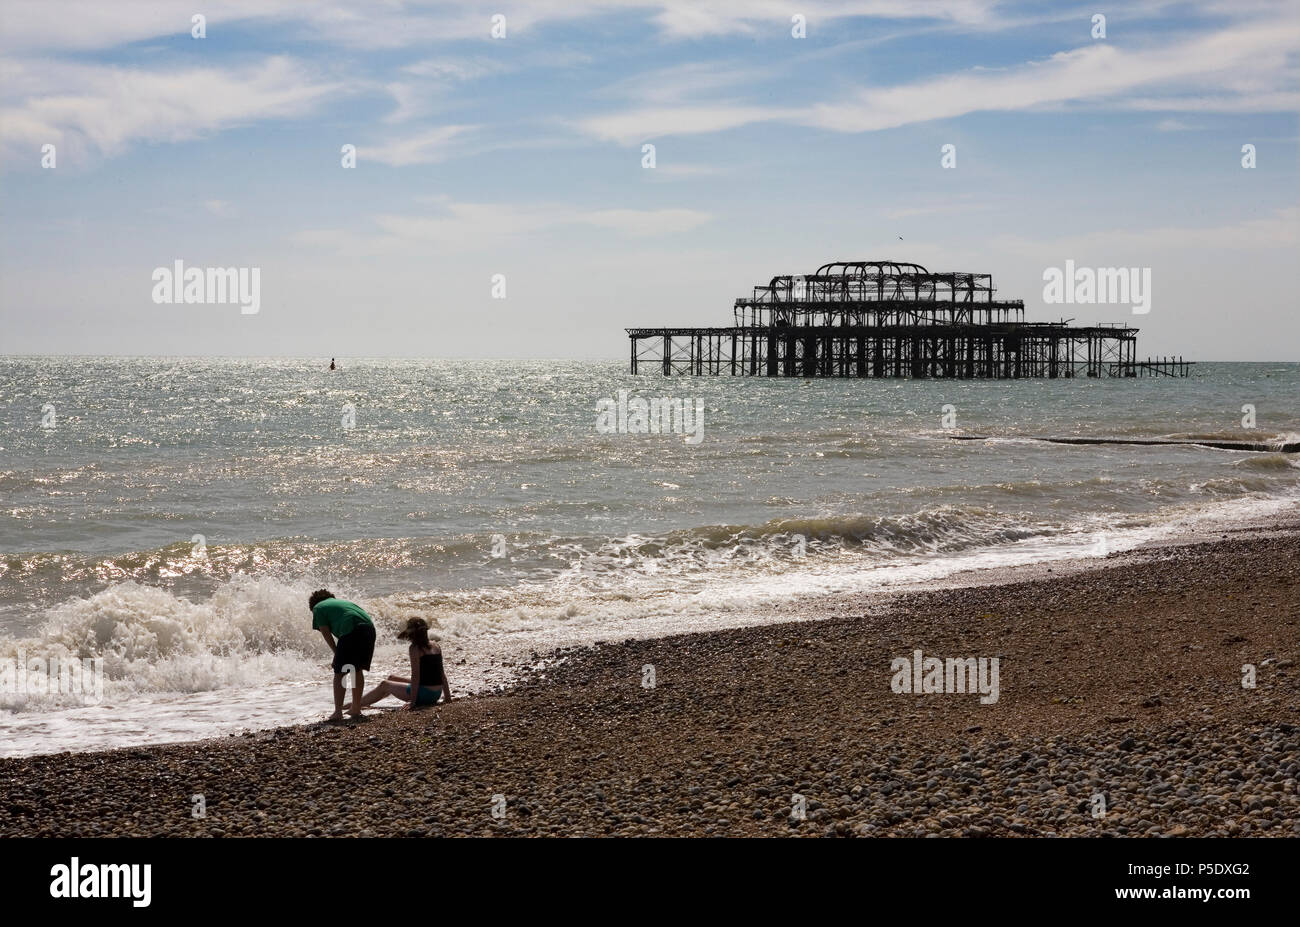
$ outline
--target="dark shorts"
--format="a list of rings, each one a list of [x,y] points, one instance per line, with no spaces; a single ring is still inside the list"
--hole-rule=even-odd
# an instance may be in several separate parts
[[[369,671],[376,640],[376,634],[373,626],[360,625],[337,641],[333,667],[336,674],[346,673],[345,666],[356,670]]]
[[[420,686],[419,691],[415,700],[415,705],[429,705],[436,704],[441,697],[442,693],[441,687],[432,687]],[[409,697],[411,693],[411,688],[408,684],[405,688],[406,695]]]

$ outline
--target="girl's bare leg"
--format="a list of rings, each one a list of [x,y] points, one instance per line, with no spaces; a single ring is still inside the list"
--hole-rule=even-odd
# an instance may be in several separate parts
[[[393,682],[386,680],[378,685],[363,697],[361,704],[366,707],[388,696],[396,697],[404,701],[410,701],[410,697],[406,693],[406,684]]]

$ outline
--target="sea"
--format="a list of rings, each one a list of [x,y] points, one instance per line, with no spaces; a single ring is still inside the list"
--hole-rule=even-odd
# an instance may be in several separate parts
[[[1300,363],[1200,363],[1190,377],[985,381],[788,379],[630,376],[624,364],[604,361],[357,359],[212,358],[0,357],[0,756],[15,756],[191,740],[322,719],[332,710],[328,648],[312,627],[306,597],[321,586],[364,605],[380,630],[371,679],[406,669],[405,647],[394,634],[408,616],[426,617],[441,643],[453,692],[466,695],[506,685],[525,662],[543,666],[556,648],[801,619],[812,596],[843,593],[871,596],[941,584],[961,571],[1107,555],[1157,541],[1285,516],[1300,500],[1300,455],[1280,451],[1300,439]],[[1249,442],[1262,450],[1231,450],[1190,443],[1060,444],[1044,438]],[[651,399],[671,412],[658,432],[639,428]],[[71,662],[88,669],[77,686],[48,672]]]

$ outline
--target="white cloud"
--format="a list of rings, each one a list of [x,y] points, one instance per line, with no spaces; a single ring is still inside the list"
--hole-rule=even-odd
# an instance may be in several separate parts
[[[591,60],[589,55],[569,50],[549,50],[544,54],[536,52],[513,53],[506,57],[495,58],[483,55],[470,57],[459,57],[444,55],[425,59],[403,66],[402,71],[409,75],[441,82],[448,85],[478,80],[511,73],[528,68],[539,67],[569,67],[587,63]]]
[[[1068,258],[1083,261],[1100,261],[1099,255],[1114,256],[1123,263],[1125,255],[1129,264],[1143,261],[1150,255],[1163,252],[1204,251],[1240,251],[1261,252],[1281,249],[1292,251],[1300,244],[1300,205],[1276,209],[1266,216],[1225,225],[1196,227],[1171,226],[1142,229],[1113,229],[1048,239],[1040,238],[1029,239],[1011,235],[998,236],[989,242],[990,249],[997,252],[1038,258],[1053,266]]]
[[[450,125],[433,128],[404,138],[394,138],[373,146],[358,146],[358,157],[360,161],[370,160],[394,166],[436,163],[447,159],[456,151],[455,144],[476,130],[476,125]]]
[[[945,215],[990,209],[992,204],[988,199],[978,198],[968,193],[937,197],[932,196],[908,205],[884,210],[883,215],[889,219],[901,219],[919,216]]]
[[[649,179],[659,179],[663,178],[674,179],[721,175],[728,172],[722,166],[681,162],[672,162],[658,165],[653,171],[647,171],[645,176]]]
[[[761,31],[787,35],[793,11],[807,15],[811,31],[827,23],[853,17],[930,20],[984,26],[991,24],[998,0],[804,0],[795,11],[785,0],[529,0],[527,4],[503,5],[497,0],[390,0],[384,3],[358,4],[349,0],[226,0],[206,12],[209,38],[250,23],[266,23],[287,38],[309,37],[336,44],[367,48],[394,48],[473,38],[488,40],[491,15],[504,11],[510,34],[525,34],[534,27],[636,11],[648,16],[668,38],[688,39],[727,34],[751,34]],[[128,43],[173,36],[189,36],[194,0],[6,0],[0,8],[0,48],[9,51],[107,49]]]
[[[777,108],[752,105],[737,105],[721,104],[639,109],[578,120],[577,127],[595,138],[627,144],[633,144],[672,135],[712,133],[768,121],[799,121],[804,111],[798,108]]]
[[[97,66],[43,64],[39,72],[29,63],[10,63],[7,72],[17,72],[31,93],[22,102],[0,109],[4,146],[28,156],[33,148],[50,141],[78,156],[119,154],[134,141],[173,142],[189,140],[216,131],[265,119],[303,117],[328,98],[346,91],[342,85],[322,80],[291,58],[273,57],[256,66],[235,69],[197,68],[169,72]]]
[[[990,110],[1023,110],[1074,102],[1111,100],[1133,90],[1177,86],[1177,95],[1168,99],[1171,110],[1187,105],[1187,97],[1199,86],[1212,95],[1197,97],[1197,109],[1294,109],[1296,75],[1287,58],[1300,41],[1300,26],[1294,23],[1272,23],[1231,29],[1166,47],[1125,50],[1111,44],[1097,43],[997,72],[979,69],[891,87],[864,89],[846,100],[793,107],[720,103],[642,107],[580,120],[579,129],[596,138],[630,144],[663,136],[717,132],[761,122],[786,122],[840,132],[867,132]],[[1158,109],[1161,98],[1147,98],[1145,104]]]
[[[456,245],[524,235],[567,225],[581,225],[610,229],[627,235],[644,236],[679,233],[696,227],[711,219],[710,214],[694,210],[669,208],[649,210],[613,209],[589,211],[554,205],[526,206],[468,203],[447,203],[444,215],[428,217],[382,215],[375,218],[376,225],[389,236],[404,240]]]
[[[401,67],[401,78],[389,83],[384,88],[395,100],[398,108],[383,118],[385,122],[394,123],[403,122],[428,114],[437,102],[445,100],[453,89],[461,85],[488,77],[511,73],[524,65],[517,57],[507,61],[482,58],[464,58],[438,57],[419,61]]]
[[[694,38],[730,34],[756,34],[763,32],[789,36],[792,14],[799,13],[807,17],[809,34],[815,34],[818,27],[847,18],[871,18],[905,20],[922,19],[973,25],[990,23],[998,3],[993,0],[848,0],[809,0],[793,5],[786,0],[662,0],[662,2],[644,5],[660,8],[652,17],[666,35],[678,38]]]
[[[427,250],[430,245],[441,249],[468,250],[487,248],[508,240],[570,226],[609,230],[628,237],[643,238],[684,233],[711,221],[711,213],[681,208],[584,210],[555,204],[519,206],[502,204],[452,202],[442,197],[422,197],[420,201],[436,203],[439,215],[409,215],[381,214],[371,218],[375,233],[333,229],[304,230],[293,237],[300,243],[357,255]]]
[[[1300,92],[1279,91],[1247,94],[1211,94],[1175,96],[1160,98],[1132,98],[1122,103],[1121,108],[1143,111],[1235,113],[1292,112],[1300,110]]]
[[[684,233],[704,224],[711,218],[708,213],[690,209],[667,208],[654,210],[610,209],[582,213],[576,218],[579,223],[610,229],[629,236],[644,237]]]

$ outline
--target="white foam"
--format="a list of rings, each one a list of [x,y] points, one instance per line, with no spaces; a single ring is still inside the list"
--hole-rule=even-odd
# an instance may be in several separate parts
[[[1156,516],[1098,516],[1072,528],[950,553],[921,549],[899,554],[883,548],[829,551],[828,556],[745,562],[741,567],[721,561],[693,572],[657,572],[646,567],[585,573],[579,568],[549,583],[459,593],[428,592],[359,599],[376,618],[380,633],[370,680],[408,668],[405,646],[392,634],[409,614],[430,617],[446,652],[449,679],[455,692],[478,691],[510,681],[513,666],[558,647],[722,629],[801,618],[800,601],[811,595],[930,588],[961,571],[1077,558],[1122,551],[1244,519],[1265,518],[1295,506],[1292,498],[1260,498],[1192,505]],[[305,604],[312,582],[236,575],[205,601],[193,601],[159,588],[126,582],[52,608],[35,637],[0,640],[0,656],[103,656],[105,661],[104,703],[77,707],[49,697],[0,696],[0,754],[9,756],[187,740],[320,719],[332,710],[328,648],[312,628]]]

